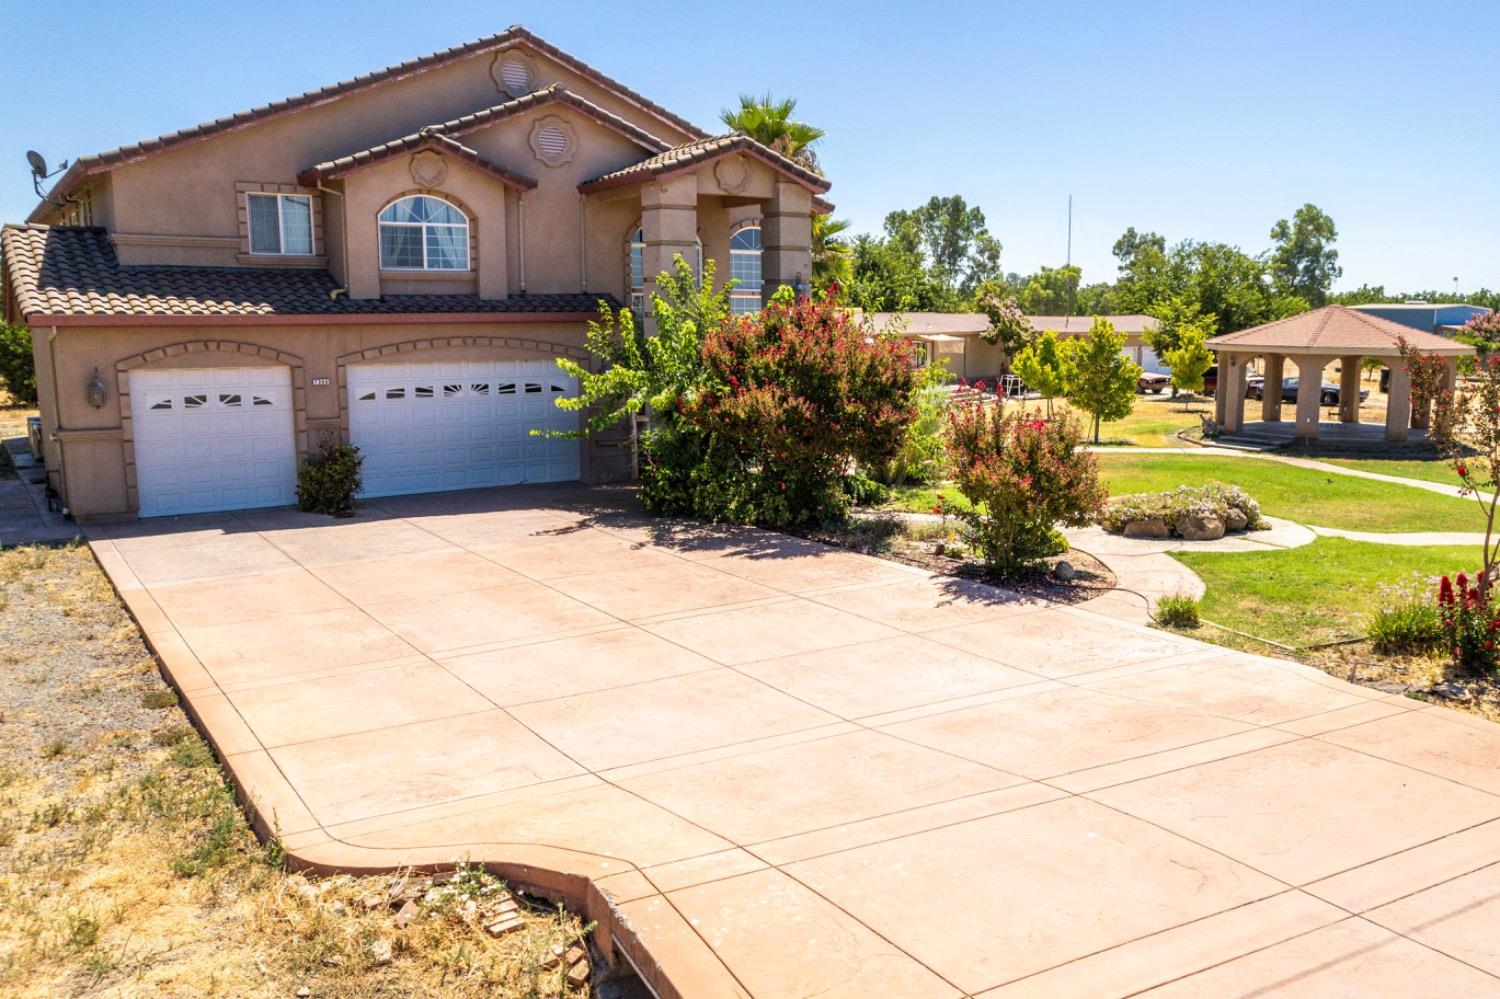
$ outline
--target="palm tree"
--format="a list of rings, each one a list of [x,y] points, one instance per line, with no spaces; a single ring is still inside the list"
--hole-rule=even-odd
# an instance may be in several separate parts
[[[739,108],[722,110],[720,117],[723,124],[735,131],[744,133],[764,145],[814,171],[821,173],[815,151],[811,147],[826,135],[824,130],[792,118],[796,105],[796,99],[775,100],[768,94],[762,98],[742,94],[739,98]]]
[[[851,224],[846,220],[835,220],[828,214],[814,214],[811,219],[812,225],[812,253],[813,263],[812,276],[814,289],[825,290],[836,281],[842,287],[847,288],[852,278],[851,248],[843,236]]]

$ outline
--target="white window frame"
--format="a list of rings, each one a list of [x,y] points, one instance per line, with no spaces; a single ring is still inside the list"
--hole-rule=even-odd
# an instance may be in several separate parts
[[[472,271],[473,266],[470,239],[472,218],[457,205],[446,199],[429,194],[415,194],[400,197],[383,206],[377,214],[377,251],[380,255],[379,270],[387,272],[427,272],[460,274]],[[384,255],[384,244],[380,234],[386,226],[401,228],[415,228],[421,231],[422,267],[387,265]],[[464,223],[408,222],[385,221],[379,217],[399,203],[418,198],[424,198],[439,202],[449,207],[464,219]],[[429,264],[427,227],[435,227],[463,230],[464,265],[460,267],[434,267]]]
[[[730,314],[741,315],[752,315],[759,312],[763,307],[762,287],[750,288],[742,284],[738,284],[730,291]],[[734,264],[736,256],[756,256],[761,272],[763,285],[764,279],[763,242],[761,249],[755,250],[736,249],[733,244],[735,236],[752,229],[763,235],[761,225],[757,223],[741,225],[730,234],[730,277],[736,277]],[[753,301],[753,308],[743,307]]]
[[[253,192],[246,192],[246,230],[247,244],[250,254],[260,256],[292,256],[303,257],[315,255],[313,208],[312,197],[306,194],[292,194],[276,192]],[[252,198],[276,198],[276,210],[278,241],[278,250],[255,249],[255,231],[251,203]],[[283,199],[295,199],[305,202],[307,207],[307,237],[308,253],[288,253],[285,249],[287,244],[285,236],[286,220],[282,209]]]

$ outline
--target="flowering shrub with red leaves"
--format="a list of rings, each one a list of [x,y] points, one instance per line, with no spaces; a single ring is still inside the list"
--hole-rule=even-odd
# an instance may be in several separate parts
[[[1039,571],[1039,560],[1057,552],[1056,525],[1083,526],[1093,521],[1108,496],[1098,477],[1097,458],[1083,448],[1083,429],[1072,417],[1044,418],[1023,406],[1012,410],[977,397],[956,402],[948,414],[948,447],[957,486],[973,509],[945,505],[945,510],[963,523],[965,539],[980,551],[990,571],[1001,578],[1021,578]]]
[[[1447,576],[1441,577],[1437,598],[1438,608],[1447,650],[1451,654],[1453,666],[1461,673],[1477,676],[1493,676],[1500,665],[1500,656],[1497,652],[1497,635],[1500,631],[1500,606],[1490,600],[1490,590],[1472,584],[1464,572],[1451,579]]]
[[[1500,569],[1500,439],[1500,354],[1492,354],[1476,359],[1476,375],[1457,390],[1444,387],[1440,377],[1435,388],[1422,390],[1429,394],[1432,407],[1429,438],[1449,463],[1460,481],[1461,495],[1476,501],[1487,524],[1482,549],[1483,566],[1474,583],[1486,599]],[[1402,354],[1413,380],[1413,404],[1418,403],[1418,377],[1430,383],[1443,360],[1413,350],[1402,340]]]
[[[892,459],[900,450],[908,424],[913,420],[911,345],[901,339],[873,338],[839,305],[836,295],[795,301],[783,293],[757,315],[729,319],[707,332],[701,351],[708,387],[679,402],[680,422],[694,429],[696,455],[679,454],[678,472],[669,482],[658,474],[657,486],[670,484],[676,492],[656,491],[657,508],[705,519],[781,525],[842,517],[850,502],[840,486],[856,466],[874,467]]]

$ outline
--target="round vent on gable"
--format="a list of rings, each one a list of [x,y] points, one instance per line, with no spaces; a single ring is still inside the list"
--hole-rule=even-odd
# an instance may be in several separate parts
[[[507,58],[499,67],[499,85],[513,95],[521,95],[531,90],[531,68],[523,58]]]
[[[564,119],[554,115],[550,115],[537,121],[530,134],[530,143],[537,158],[548,166],[559,166],[570,161],[574,153],[576,142],[576,134],[572,126]]]
[[[538,144],[544,159],[557,159],[567,154],[568,138],[565,132],[559,127],[550,125],[541,129],[538,135]]]

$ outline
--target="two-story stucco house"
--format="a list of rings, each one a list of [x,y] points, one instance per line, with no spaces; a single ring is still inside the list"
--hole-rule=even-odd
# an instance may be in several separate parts
[[[520,27],[179,132],[76,160],[25,223],[3,229],[4,312],[33,332],[50,486],[78,519],[129,518],[291,503],[299,461],[326,439],[346,438],[363,449],[367,496],[506,484],[617,478],[628,467],[618,447],[529,435],[532,428],[574,428],[577,420],[552,404],[578,388],[554,363],[557,356],[582,358],[585,329],[600,303],[641,306],[677,253],[696,265],[713,258],[720,281],[740,279],[732,300],[736,310],[754,310],[779,285],[804,285],[811,275],[810,218],[829,182],[743,135],[711,135]]]

